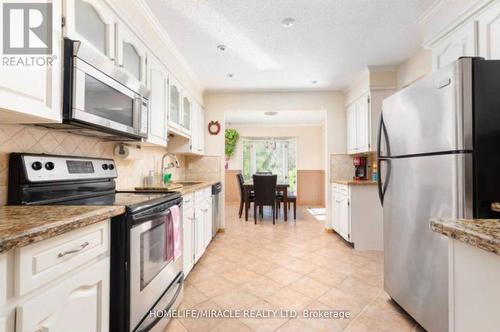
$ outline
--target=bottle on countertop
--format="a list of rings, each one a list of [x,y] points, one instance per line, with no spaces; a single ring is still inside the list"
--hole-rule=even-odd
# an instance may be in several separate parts
[[[150,170],[148,173],[148,174],[145,179],[145,185],[150,187],[154,185],[155,179],[154,174],[155,174],[154,170]]]

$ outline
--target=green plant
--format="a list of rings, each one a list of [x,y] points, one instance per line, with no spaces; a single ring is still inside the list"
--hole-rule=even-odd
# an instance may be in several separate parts
[[[226,129],[225,132],[225,155],[229,158],[232,156],[236,148],[237,143],[239,138],[239,133],[234,129]]]

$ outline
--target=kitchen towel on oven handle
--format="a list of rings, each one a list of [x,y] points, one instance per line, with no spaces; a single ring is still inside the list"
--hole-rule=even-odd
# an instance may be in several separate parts
[[[173,225],[173,233],[174,237],[173,241],[174,245],[174,260],[178,259],[182,254],[182,240],[181,223],[180,210],[179,206],[175,205],[171,207],[170,208],[170,214],[172,219]]]

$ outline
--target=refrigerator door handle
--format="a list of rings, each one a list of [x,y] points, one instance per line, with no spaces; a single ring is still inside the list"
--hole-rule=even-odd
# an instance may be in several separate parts
[[[384,198],[390,178],[391,170],[391,161],[390,159],[378,158],[377,161],[377,168],[379,171],[379,175],[377,181],[379,199],[382,206],[383,206]],[[385,181],[382,181],[382,172],[381,167],[383,161],[387,164],[387,172]]]
[[[383,118],[383,114],[381,114],[379,122],[379,125],[377,139],[377,158],[385,157],[389,157],[390,155],[390,146],[386,127]],[[386,156],[382,156],[381,152],[382,138],[382,134],[383,134],[386,146]]]

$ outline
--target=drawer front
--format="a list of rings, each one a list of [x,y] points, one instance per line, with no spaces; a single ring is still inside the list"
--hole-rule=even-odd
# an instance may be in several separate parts
[[[93,225],[50,239],[24,247],[16,249],[15,261],[16,267],[16,295],[21,296],[55,279],[60,276],[65,274],[109,250],[109,219],[108,221]]]
[[[337,193],[338,191],[338,184],[334,183],[332,185],[332,191],[333,193]]]
[[[339,185],[338,188],[338,192],[344,195],[348,195],[348,186],[346,185]]]
[[[208,187],[204,189],[204,196],[206,199],[210,198],[212,194],[212,190],[211,187]]]
[[[0,279],[0,307],[2,307],[7,301],[7,294],[8,280],[7,276],[8,271],[7,264],[7,253],[4,253],[0,254],[0,276],[2,276]]]
[[[194,205],[194,194],[192,193],[184,195],[183,196],[183,211],[185,211],[189,209],[192,209]]]

